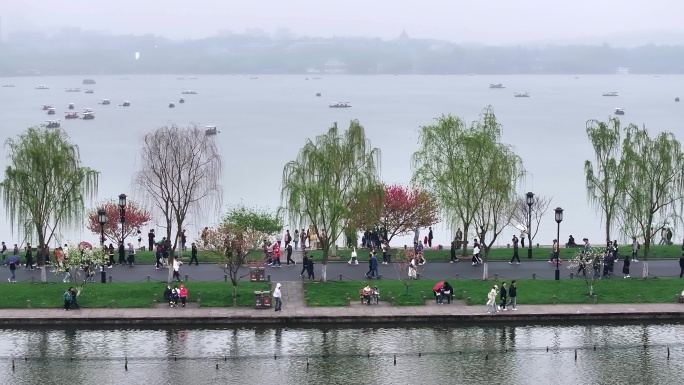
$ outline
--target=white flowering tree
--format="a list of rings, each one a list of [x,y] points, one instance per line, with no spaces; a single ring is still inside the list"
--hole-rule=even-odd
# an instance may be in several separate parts
[[[603,266],[603,260],[604,254],[597,249],[590,249],[586,254],[583,250],[576,252],[574,256],[569,261],[568,269],[572,269],[576,273],[580,270],[581,266],[584,266],[584,270],[578,273],[578,277],[584,279],[589,289],[589,296],[594,296],[594,284],[600,279]],[[599,270],[595,274],[595,269]]]
[[[53,272],[56,274],[62,274],[66,275],[66,271],[70,272],[69,283],[73,286],[76,291],[76,296],[79,297],[88,281],[88,265],[93,272],[96,266],[101,266],[108,262],[108,253],[102,248],[98,247],[94,248],[92,246],[82,245],[69,245],[65,253],[63,261],[59,265],[55,265]]]

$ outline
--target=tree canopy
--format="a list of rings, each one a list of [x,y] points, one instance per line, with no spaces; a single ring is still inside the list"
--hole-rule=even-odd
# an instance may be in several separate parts
[[[152,217],[150,213],[143,207],[131,199],[128,199],[125,209],[125,221],[122,234],[122,227],[120,221],[120,208],[117,201],[111,200],[99,203],[94,207],[89,210],[86,226],[93,234],[100,235],[101,231],[98,215],[100,209],[104,210],[106,214],[106,222],[104,226],[104,235],[107,240],[116,244],[124,239],[134,235],[151,221]]]

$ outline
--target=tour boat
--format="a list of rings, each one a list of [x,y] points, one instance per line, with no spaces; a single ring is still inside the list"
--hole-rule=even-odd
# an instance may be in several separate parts
[[[60,126],[59,120],[50,120],[46,121],[46,124],[41,125],[46,128],[59,128]]]
[[[65,115],[65,119],[78,119],[79,117],[78,112],[70,112]]]
[[[130,106],[130,102],[128,101],[124,101],[122,104],[123,107],[127,107]]]
[[[1,86],[4,88],[12,88],[16,87],[12,84],[6,84]]]
[[[614,108],[614,114],[617,115],[625,115],[625,112],[623,108]]]
[[[83,114],[92,113],[93,113],[93,110],[90,108],[85,108],[83,112]]]
[[[85,120],[91,120],[95,118],[94,113],[95,112],[90,111],[88,112],[84,112],[82,119]]]
[[[173,103],[169,103],[169,107],[168,105],[169,108],[174,108],[175,106],[175,104]]]
[[[50,108],[54,108],[53,105],[52,105],[46,104],[48,105],[42,105],[42,108],[41,109],[46,111],[50,109]]]
[[[94,94],[94,90],[90,89],[89,89],[84,92],[87,94]]]
[[[522,93],[516,93],[515,92],[514,97],[530,97],[530,96],[528,92],[524,92]]]
[[[182,98],[180,98],[179,103],[182,103],[180,104],[185,103],[185,100]]]
[[[612,96],[618,96],[618,92],[614,91],[610,91],[612,92],[605,92],[601,95],[603,96],[607,96],[609,97]]]
[[[64,91],[66,92],[81,92],[81,89],[79,88],[69,88]]]
[[[491,84],[490,83],[489,88],[494,89],[502,89],[506,87],[502,86],[504,85],[500,83],[498,84]]]
[[[56,113],[55,108],[48,108],[47,113],[49,115],[54,115]]]
[[[349,102],[338,102],[336,103],[330,103],[329,107],[332,108],[348,108],[352,107]]]
[[[83,82],[83,84],[88,85],[96,84],[95,80],[91,79],[84,79]]]
[[[679,102],[680,100],[680,98],[679,97],[675,97],[675,102]]]
[[[321,97],[321,93],[319,92],[320,93],[316,93],[316,97]]]
[[[209,136],[211,135],[215,135],[218,133],[217,128],[217,126],[213,125],[208,125],[206,126],[205,135]]]
[[[40,86],[36,86],[35,89],[41,90],[45,90],[49,89],[49,87],[45,85],[38,85]]]
[[[68,109],[73,110],[75,107],[74,103],[69,103],[68,108]]]
[[[183,94],[197,94],[197,92],[193,90],[186,90],[181,92]]]
[[[109,99],[104,99],[98,104],[105,105],[110,105],[111,103]]]

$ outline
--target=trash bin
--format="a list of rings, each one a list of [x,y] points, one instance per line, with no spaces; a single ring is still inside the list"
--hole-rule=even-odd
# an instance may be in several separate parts
[[[258,276],[257,267],[250,267],[250,275],[249,273],[250,280],[251,282],[255,282],[258,281]]]
[[[254,292],[255,302],[255,307],[256,309],[263,308],[263,293],[260,291],[256,291]]]
[[[257,280],[258,282],[262,282],[266,281],[266,276],[265,267],[258,267],[257,270]]]
[[[271,306],[271,297],[269,292],[262,292],[262,304],[263,308],[270,308]]]

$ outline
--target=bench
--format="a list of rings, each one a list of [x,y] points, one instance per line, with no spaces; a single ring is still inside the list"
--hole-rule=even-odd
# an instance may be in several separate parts
[[[362,304],[364,304],[365,300],[366,300],[363,293],[363,289],[360,289],[359,291],[359,295],[361,303]],[[378,304],[373,297],[372,293],[370,296],[370,304]],[[378,302],[380,296],[378,294]]]

